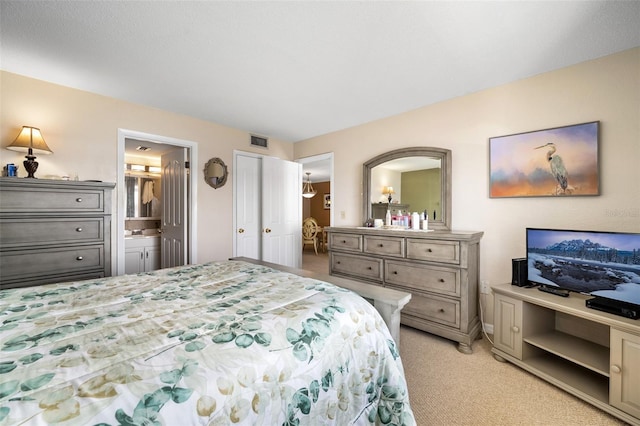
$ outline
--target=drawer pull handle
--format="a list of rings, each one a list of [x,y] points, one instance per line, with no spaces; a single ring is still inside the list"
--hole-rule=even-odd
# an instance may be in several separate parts
[[[336,261],[336,264],[341,264],[341,262],[340,261]]]
[[[345,244],[346,244],[346,240],[342,240],[342,243]]]
[[[515,333],[519,333],[520,329],[519,331],[519,327],[516,326],[512,326],[511,329],[512,332]]]
[[[398,273],[398,271],[393,271],[392,273],[395,275],[399,274]]]
[[[442,277],[441,279],[440,277],[439,282],[444,283],[445,281]]]
[[[440,308],[439,311],[440,313],[444,313],[446,311],[442,308]]]
[[[78,197],[77,199],[76,197],[76,202],[81,203],[83,201],[82,198]]]
[[[429,249],[428,247],[427,252],[431,253],[433,251],[430,247]]]
[[[614,365],[611,366],[611,371],[615,373],[621,373],[622,370],[621,370],[620,366],[614,364]]]
[[[81,232],[84,230],[80,227],[79,227],[77,228],[76,229],[77,232]]]
[[[368,270],[372,270],[372,267],[370,266],[367,267]]]
[[[76,260],[81,261],[83,260],[83,257],[82,256],[78,256],[77,255]]]
[[[378,247],[383,247],[383,244],[379,244]]]

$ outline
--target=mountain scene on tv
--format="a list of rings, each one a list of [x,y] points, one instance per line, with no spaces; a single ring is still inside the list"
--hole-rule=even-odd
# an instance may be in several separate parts
[[[593,233],[589,232],[549,230],[529,230],[527,241],[528,276],[530,281],[542,285],[555,286],[573,291],[619,300],[640,305],[640,234]]]

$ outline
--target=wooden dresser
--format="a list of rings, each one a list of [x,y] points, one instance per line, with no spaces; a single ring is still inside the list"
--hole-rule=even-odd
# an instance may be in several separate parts
[[[0,288],[7,288],[31,286],[57,282],[97,278],[111,275],[111,207],[113,183],[85,182],[19,178],[0,178]]]
[[[478,314],[479,243],[483,233],[477,232],[395,230],[357,227],[327,227],[330,255],[330,274],[352,278],[374,285],[410,292],[413,296],[402,312],[400,323],[450,339],[459,343],[458,350],[464,353],[472,353],[471,343],[480,335],[481,326]]]

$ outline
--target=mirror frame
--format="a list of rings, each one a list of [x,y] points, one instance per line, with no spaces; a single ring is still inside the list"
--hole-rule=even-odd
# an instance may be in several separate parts
[[[371,197],[372,193],[371,182],[371,172],[372,168],[394,159],[419,156],[430,157],[441,160],[441,196],[442,198],[441,219],[437,220],[429,220],[429,229],[442,230],[451,230],[451,215],[452,211],[451,206],[452,201],[451,192],[451,167],[452,163],[451,150],[433,147],[411,147],[409,148],[402,148],[384,153],[373,158],[364,163],[363,168],[363,223],[372,217],[371,206]]]
[[[222,159],[216,157],[212,158],[205,164],[203,172],[204,174],[204,179],[207,184],[215,189],[219,188],[225,185],[228,177],[228,170],[226,165]],[[214,164],[218,164],[222,166],[223,170],[223,175],[221,179],[218,179],[217,183],[213,183],[212,178],[216,178],[217,176],[208,176],[209,167]]]

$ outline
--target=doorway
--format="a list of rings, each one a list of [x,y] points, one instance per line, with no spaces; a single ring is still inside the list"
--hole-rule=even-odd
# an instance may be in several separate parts
[[[112,258],[113,269],[112,274],[121,275],[125,273],[125,222],[127,217],[126,210],[125,160],[128,144],[132,146],[136,142],[144,142],[142,145],[157,149],[158,153],[177,148],[183,148],[189,165],[197,164],[197,143],[189,141],[123,129],[118,129],[117,166],[117,184],[116,191],[117,203],[116,226],[112,227],[112,239],[115,243]],[[187,189],[182,195],[187,212],[186,217],[187,255],[184,260],[184,264],[192,264],[197,262],[197,224],[195,211],[197,187],[196,173],[186,169]]]
[[[303,198],[303,220],[307,217],[313,217],[323,229],[328,226],[333,226],[335,208],[332,202],[334,198],[333,164],[334,156],[332,152],[313,156],[301,158],[296,161],[303,165],[303,174],[305,181],[309,179],[317,192],[312,198]],[[324,273],[329,273],[329,265],[326,231],[319,232],[318,253],[312,248],[302,246],[302,268],[308,270]]]

